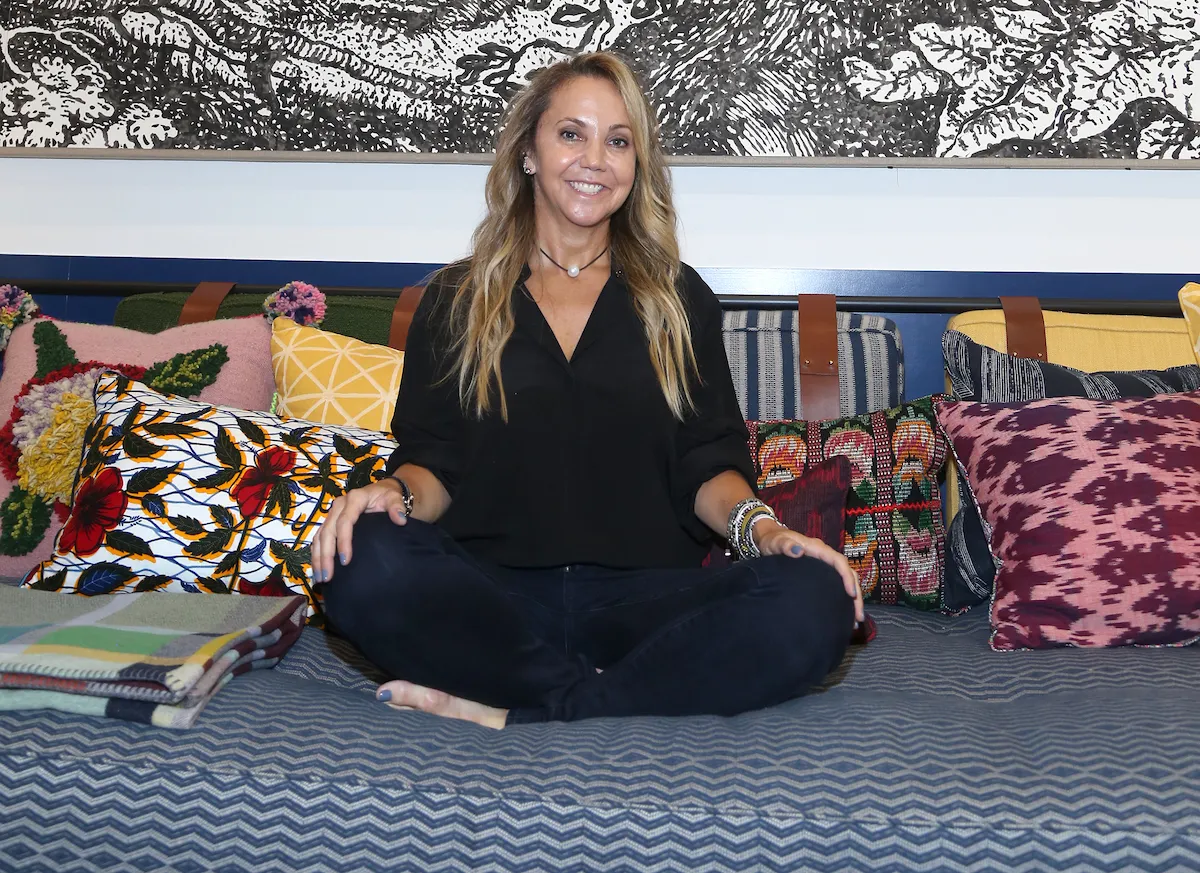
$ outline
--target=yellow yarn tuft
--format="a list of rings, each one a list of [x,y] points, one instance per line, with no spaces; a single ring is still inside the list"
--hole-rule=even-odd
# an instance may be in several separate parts
[[[53,421],[32,445],[22,452],[18,464],[20,487],[49,501],[59,500],[70,504],[72,486],[76,470],[80,462],[84,432],[96,414],[92,398],[67,393],[63,395],[55,408]]]

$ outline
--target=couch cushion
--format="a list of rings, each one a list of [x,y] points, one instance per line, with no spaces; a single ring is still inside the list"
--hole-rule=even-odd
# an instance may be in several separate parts
[[[389,296],[337,295],[328,297],[326,313],[320,325],[321,329],[352,337],[368,343],[387,345],[395,298]],[[177,324],[181,311],[191,292],[158,292],[131,295],[121,299],[114,316],[114,323],[122,327],[153,333],[167,329]],[[217,317],[223,319],[263,313],[264,298],[261,294],[239,293],[235,291],[224,298],[217,311]]]
[[[723,337],[737,396],[745,418],[759,420],[804,418],[803,405],[797,374],[797,310],[727,310],[723,317]],[[895,323],[883,317],[841,312],[837,314],[838,372],[842,415],[847,416],[887,409],[900,403],[904,393],[904,368],[899,333]]]
[[[1047,343],[1047,359],[1052,362],[1087,372],[1110,370],[1158,370],[1196,362],[1183,318],[1067,313],[1045,310],[1043,314]],[[1003,352],[1008,351],[1004,312],[998,309],[963,312],[950,317],[946,328],[965,334],[978,343]]]
[[[193,730],[181,733],[56,713],[0,714],[0,868],[61,869],[104,866],[284,869],[649,869],[869,871],[907,869],[1154,870],[1195,869],[1200,855],[1200,651],[1189,649],[991,653],[987,623],[983,614],[956,618],[877,606],[880,636],[871,646],[854,651],[820,694],[736,718],[631,719],[531,725],[497,731],[379,705],[353,666],[332,659],[325,634],[310,628],[277,669],[236,679],[218,694]]]

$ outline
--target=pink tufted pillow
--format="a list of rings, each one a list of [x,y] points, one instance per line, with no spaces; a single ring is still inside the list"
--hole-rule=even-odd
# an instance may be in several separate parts
[[[113,367],[169,393],[247,409],[268,409],[274,388],[270,354],[270,326],[261,315],[186,325],[151,334],[115,327],[39,319],[14,329],[5,355],[0,384],[0,576],[22,576],[40,561],[50,557],[54,540],[66,516],[75,471],[79,466],[84,429],[94,416],[92,392],[99,369]]]
[[[1047,399],[1024,404],[948,402],[938,404],[939,420],[965,469],[998,563],[991,617],[994,650],[1065,646],[1186,645],[1200,637],[1200,391],[1154,397],[1105,401],[1078,397]]]

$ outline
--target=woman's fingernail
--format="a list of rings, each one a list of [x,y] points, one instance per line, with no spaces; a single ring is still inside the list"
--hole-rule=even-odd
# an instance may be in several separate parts
[[[341,565],[345,566],[348,559],[344,553],[339,555],[339,560]]]
[[[803,550],[802,547],[794,543],[790,548],[791,554],[799,556],[803,554]]]
[[[391,700],[392,696],[392,692],[388,689],[382,689],[377,692],[377,699],[381,702],[387,702]]]
[[[320,583],[324,581],[323,577],[323,573],[320,569],[314,568],[312,572],[312,576],[314,583]]]

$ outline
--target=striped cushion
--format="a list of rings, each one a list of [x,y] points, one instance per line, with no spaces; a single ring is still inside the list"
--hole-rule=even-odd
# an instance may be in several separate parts
[[[744,416],[752,420],[800,419],[805,418],[797,373],[797,313],[794,308],[780,311],[750,310],[729,310],[724,313],[723,336],[736,391]],[[904,388],[903,356],[898,329],[894,322],[883,317],[839,312],[837,316],[841,415],[850,416],[892,408],[901,402]]]

